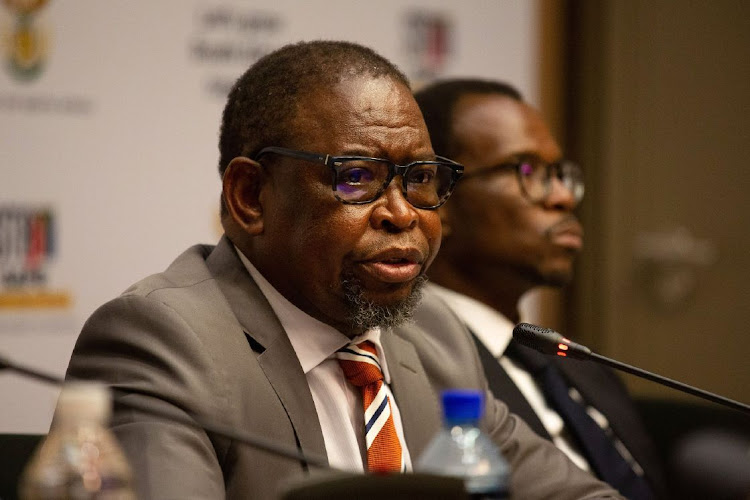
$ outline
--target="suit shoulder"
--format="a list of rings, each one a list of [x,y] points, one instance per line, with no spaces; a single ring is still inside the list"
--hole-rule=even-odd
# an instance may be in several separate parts
[[[230,321],[233,316],[206,262],[213,247],[206,245],[195,245],[184,252],[164,271],[147,277],[132,285],[120,295],[99,306],[84,323],[79,339],[79,344],[88,338],[113,338],[135,330],[146,336],[158,337],[168,330],[176,328],[194,332],[199,335],[211,330],[210,325],[216,326],[217,321],[212,313],[221,314],[227,328],[236,328],[236,324]]]
[[[134,295],[146,296],[158,290],[187,287],[212,277],[206,265],[206,260],[214,247],[210,245],[194,245],[180,255],[162,272],[153,274],[140,280],[127,288],[121,295],[125,296]]]
[[[456,387],[484,387],[483,374],[474,342],[465,326],[441,298],[428,290],[425,290],[420,304],[415,311],[411,322],[396,329],[399,336],[413,345],[423,365],[433,381],[440,380],[439,388]]]
[[[437,332],[454,332],[450,335],[453,335],[457,332],[462,332],[466,340],[470,340],[470,336],[464,324],[458,317],[447,303],[428,285],[423,290],[421,303],[414,312],[414,322],[423,327],[428,328]]]

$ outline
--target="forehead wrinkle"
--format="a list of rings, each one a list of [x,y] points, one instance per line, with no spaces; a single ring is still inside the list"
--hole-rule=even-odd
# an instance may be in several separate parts
[[[387,132],[394,131],[401,131],[405,132],[408,131],[412,131],[418,133],[422,132],[422,128],[411,124],[413,125],[371,125],[370,128],[373,129],[387,131]]]
[[[396,162],[406,162],[432,155],[428,132],[418,107],[409,89],[388,79],[356,77],[350,80],[343,80],[333,87],[317,89],[299,103],[295,124],[299,147],[320,153],[370,156],[386,158]]]
[[[432,153],[429,141],[426,140],[427,134],[421,127],[410,125],[394,126],[384,125],[369,126],[365,129],[354,132],[350,139],[344,147],[356,151],[361,150],[373,154],[378,154],[389,156],[396,144],[411,143],[411,153],[417,155],[428,155]]]
[[[381,126],[377,123],[384,123],[389,127],[419,127],[420,125],[426,127],[422,119],[419,123],[415,123],[415,118],[413,111],[416,106],[416,102],[413,107],[410,105],[404,107],[403,102],[393,104],[374,102],[370,102],[360,109],[355,109],[359,106],[353,106],[353,110],[359,118],[359,121],[368,124],[372,123],[373,126]],[[358,105],[364,103],[354,103]]]

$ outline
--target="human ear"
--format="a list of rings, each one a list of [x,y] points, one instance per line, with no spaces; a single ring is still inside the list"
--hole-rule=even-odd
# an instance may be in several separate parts
[[[254,236],[263,233],[263,211],[260,199],[260,194],[265,178],[262,166],[256,161],[243,157],[235,157],[228,165],[224,173],[222,194],[227,213],[238,226],[249,235]]]

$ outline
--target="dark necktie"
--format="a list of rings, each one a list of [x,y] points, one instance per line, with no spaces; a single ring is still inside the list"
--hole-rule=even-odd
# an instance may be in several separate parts
[[[570,397],[570,387],[556,367],[543,357],[531,359],[529,353],[523,352],[524,348],[511,343],[505,354],[529,369],[541,388],[548,403],[562,418],[576,443],[583,452],[597,476],[631,500],[653,500],[655,496],[643,477],[639,476],[618,451],[610,438],[604,431],[587,413],[585,407]]]

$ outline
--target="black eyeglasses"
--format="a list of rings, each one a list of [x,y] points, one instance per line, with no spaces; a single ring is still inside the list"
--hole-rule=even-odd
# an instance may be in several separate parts
[[[267,147],[260,150],[255,157],[256,162],[265,154],[276,154],[325,165],[330,168],[332,175],[332,186],[335,198],[346,204],[366,204],[375,201],[385,190],[393,178],[398,175],[402,175],[402,191],[407,201],[416,208],[425,209],[436,209],[448,199],[465,167],[447,158],[438,157],[434,160],[413,162],[402,166],[385,159],[360,156],[337,156],[323,155],[277,147]]]
[[[467,179],[486,175],[501,170],[511,170],[515,171],[523,193],[532,203],[540,203],[547,199],[552,190],[552,179],[556,178],[572,195],[577,205],[583,197],[585,189],[582,169],[575,163],[567,160],[551,163],[546,163],[539,159],[524,159],[516,161],[508,162],[493,166],[481,168],[464,174],[463,178]]]

